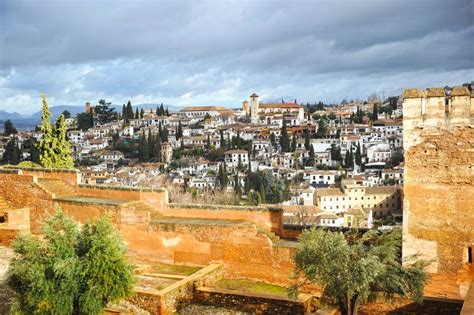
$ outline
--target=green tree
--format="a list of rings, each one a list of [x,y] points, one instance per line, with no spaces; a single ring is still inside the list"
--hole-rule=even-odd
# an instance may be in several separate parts
[[[77,116],[77,121],[78,129],[85,131],[86,130],[93,127],[94,124],[93,115],[92,113],[88,113],[84,112],[85,113],[79,113]]]
[[[306,128],[304,132],[305,141],[304,145],[306,150],[310,150],[311,145],[310,142],[310,135],[308,130]]]
[[[159,163],[160,162],[162,161],[162,155],[161,148],[162,144],[160,136],[158,136],[160,135],[156,136],[154,145],[155,145],[154,155]],[[183,146],[183,143],[182,144]]]
[[[377,231],[370,231],[361,236],[354,233],[345,236],[342,232],[331,232],[323,229],[313,228],[303,232],[295,255],[296,277],[303,277],[310,282],[315,283],[323,288],[323,302],[339,305],[343,315],[357,314],[360,306],[366,302],[374,299],[379,292],[389,299],[395,295],[421,301],[423,296],[423,289],[427,281],[427,275],[425,271],[426,261],[410,261],[403,266],[401,262],[401,233],[396,230],[379,234]],[[292,294],[297,292],[298,284],[293,287]]]
[[[176,140],[179,140],[182,136],[183,138],[183,131],[181,121],[180,122],[179,120],[178,125],[175,136],[176,136]]]
[[[69,119],[71,117],[71,113],[67,110],[65,110],[62,112],[62,116],[63,115],[65,119]]]
[[[291,152],[295,152],[297,147],[297,143],[296,136],[293,134],[291,145]]]
[[[5,148],[2,158],[3,163],[8,164],[16,165],[21,162],[22,155],[22,151],[19,147],[16,138],[16,136],[13,136],[8,142]]]
[[[56,154],[57,140],[54,136],[50,118],[51,114],[48,107],[47,101],[45,96],[42,96],[42,121],[40,127],[40,131],[42,132],[42,136],[38,146],[40,153],[40,163],[42,167],[49,168],[54,168],[57,160]]]
[[[328,131],[325,119],[320,118],[318,122],[318,129],[316,133],[316,137],[319,138],[325,138]]]
[[[228,175],[227,175],[225,163],[220,163],[222,164],[219,164],[218,176],[218,180],[221,190],[225,190],[227,186],[228,182]]]
[[[169,138],[169,132],[166,126],[165,125],[160,133],[161,139],[161,141],[164,143],[168,142]]]
[[[95,223],[88,223],[81,230],[75,221],[58,211],[53,216],[49,217],[43,227],[44,241],[30,234],[20,236],[13,244],[13,250],[17,255],[13,260],[9,268],[7,284],[17,293],[17,298],[12,307],[14,312],[22,314],[101,314],[107,304],[127,297],[132,293],[133,279],[133,268],[125,260],[126,249],[119,235],[112,226],[108,217],[104,216]]]
[[[6,120],[4,124],[4,136],[10,136],[12,134],[17,134],[17,129],[14,127],[12,122],[10,121],[12,120]]]
[[[310,146],[309,155],[309,161],[310,165],[314,165],[315,163],[315,154],[314,147],[312,146]]]
[[[129,100],[126,107],[126,116],[127,120],[133,119],[134,117],[134,113],[133,108],[131,104],[131,101]]]
[[[94,119],[100,124],[105,124],[113,121],[116,116],[115,109],[111,106],[111,102],[107,102],[103,99],[101,99],[96,107],[95,105],[94,114]]]
[[[56,160],[53,167],[57,168],[61,168],[70,169],[74,168],[74,160],[72,154],[71,144],[68,140],[66,134],[66,126],[64,116],[60,115],[57,119],[53,130],[53,134],[56,141],[54,151],[55,149],[55,156]]]
[[[355,161],[357,165],[361,166],[362,164],[362,156],[360,146],[360,145],[358,142],[355,154]]]
[[[290,142],[287,130],[286,120],[283,120],[283,124],[281,129],[280,144],[282,152],[289,152],[290,150]]]
[[[376,121],[378,118],[378,108],[377,104],[374,104],[373,109],[372,116],[371,114],[371,119],[372,121]]]
[[[160,113],[159,116],[165,116],[166,113],[164,107],[163,103],[160,104],[159,113]]]
[[[144,110],[145,109],[141,108],[140,113],[140,118],[143,119],[144,117]]]
[[[138,107],[137,107],[135,112],[134,119],[139,119],[140,118],[139,113]]]
[[[138,156],[140,161],[143,162],[148,162],[149,160],[149,154],[148,143],[147,138],[145,134],[142,134],[141,138],[140,136],[139,151]]]

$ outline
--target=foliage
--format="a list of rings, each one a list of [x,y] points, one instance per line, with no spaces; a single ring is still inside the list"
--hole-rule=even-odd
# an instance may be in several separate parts
[[[77,123],[78,129],[82,130],[83,131],[88,130],[88,129],[93,127],[94,124],[93,115],[92,113],[88,113],[84,112],[85,113],[79,113],[77,116]]]
[[[397,230],[381,233],[372,230],[362,235],[352,233],[345,236],[342,232],[332,232],[315,228],[303,232],[295,257],[296,269],[295,278],[303,277],[308,281],[320,285],[323,290],[323,300],[332,304],[338,304],[341,308],[342,314],[357,314],[359,306],[368,301],[374,299],[377,293],[383,293],[389,300],[395,295],[420,301],[423,295],[423,289],[427,279],[427,275],[425,271],[426,261],[415,261],[403,266],[400,261],[401,249],[401,233]],[[297,293],[298,284],[291,289],[293,294]]]
[[[71,113],[67,110],[65,110],[62,112],[62,116],[63,115],[65,119],[67,119],[71,117]]]
[[[66,131],[66,126],[64,116],[60,115],[57,119],[53,132],[55,134],[53,135],[56,140],[56,162],[54,167],[58,168],[62,168],[69,169],[74,167],[74,160],[72,156],[71,143],[67,140]]]
[[[287,127],[286,122],[283,118],[283,124],[281,129],[280,144],[282,152],[290,152],[290,142],[287,130]]]
[[[58,117],[54,127],[51,126],[51,122],[50,120],[51,114],[48,108],[46,97],[43,95],[42,120],[40,128],[42,133],[42,137],[37,147],[39,154],[39,163],[42,167],[49,168],[74,168],[74,161],[72,157],[71,145],[66,136],[66,127],[63,114]]]
[[[5,145],[5,150],[2,157],[2,162],[6,164],[12,164],[14,165],[19,164],[22,158],[22,151],[19,147],[17,141],[16,136],[13,136],[8,142],[6,146]]]
[[[23,161],[19,163],[18,166],[22,167],[33,168],[39,168],[42,166],[37,163],[30,161]]]
[[[14,127],[12,122],[10,121],[12,120],[6,120],[4,124],[4,131],[3,135],[6,136],[10,136],[12,134],[17,134],[17,129]]]
[[[32,235],[22,235],[13,243],[13,249],[17,255],[11,263],[8,273],[8,284],[18,295],[13,308],[17,313],[24,314],[100,314],[107,303],[122,299],[132,294],[133,276],[133,268],[125,260],[124,256],[126,251],[123,242],[111,224],[109,219],[106,215],[94,223],[88,223],[81,230],[77,223],[58,210],[53,216],[49,217],[43,227],[44,241],[40,240]]]
[[[112,106],[111,108],[111,102],[107,102],[103,99],[101,99],[98,104],[94,109],[94,118],[100,125],[105,124],[114,121],[117,117],[115,110]]]

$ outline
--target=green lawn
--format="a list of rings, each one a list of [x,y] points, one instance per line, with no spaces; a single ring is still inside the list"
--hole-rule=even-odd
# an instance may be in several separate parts
[[[287,288],[281,286],[269,284],[263,282],[259,282],[241,279],[223,279],[218,281],[215,286],[216,288],[241,291],[249,293],[264,294],[275,295],[285,297],[287,297]]]
[[[153,273],[158,273],[176,275],[188,276],[196,272],[201,269],[203,268],[201,267],[179,266],[175,265],[157,264],[153,264],[150,269],[147,270],[148,272]]]

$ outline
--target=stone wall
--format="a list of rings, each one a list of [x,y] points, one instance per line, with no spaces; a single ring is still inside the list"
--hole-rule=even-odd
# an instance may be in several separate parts
[[[0,224],[0,245],[6,246],[10,246],[13,240],[18,236],[23,233],[28,233],[30,230],[30,213],[28,208],[21,209],[13,209],[6,212],[5,218],[5,222]]]
[[[132,225],[122,225],[120,229],[128,245],[130,253],[144,259],[170,264],[187,265],[206,265],[210,263],[222,263],[227,277],[240,277],[273,283],[284,285],[288,285],[294,268],[293,260],[294,248],[282,246],[277,246],[263,233],[259,233],[255,225],[251,223],[241,223],[232,225],[216,222],[210,225],[189,222],[173,223],[164,223],[156,222],[151,224],[149,229],[145,230]]]
[[[428,271],[435,273],[456,273],[465,269],[467,260],[467,247],[474,245],[474,134],[473,117],[470,112],[472,98],[467,88],[454,88],[450,97],[446,97],[444,89],[408,90],[404,92],[404,118],[403,122],[405,159],[404,194],[403,257],[407,258],[414,254],[421,254],[421,258],[432,261]]]
[[[238,220],[254,222],[260,226],[264,227],[277,234],[280,234],[282,229],[282,219],[283,209],[279,207],[263,206],[242,206],[220,205],[208,205],[186,204],[170,204],[161,211],[164,215],[183,218],[197,218],[223,220]]]
[[[29,208],[30,212],[31,231],[35,233],[39,232],[39,228],[46,215],[54,210],[53,200],[51,194],[44,191],[41,187],[36,184],[36,178],[31,175],[22,175],[22,171],[16,170],[0,170],[0,195],[10,204],[13,209],[25,208]]]

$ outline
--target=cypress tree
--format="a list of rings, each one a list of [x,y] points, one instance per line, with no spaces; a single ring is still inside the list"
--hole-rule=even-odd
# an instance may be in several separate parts
[[[54,138],[50,118],[51,116],[45,96],[43,94],[42,99],[42,121],[40,126],[40,130],[42,133],[42,137],[38,145],[38,148],[40,152],[40,165],[45,168],[54,168],[57,160],[55,149],[57,144],[57,139]]]
[[[315,164],[315,155],[314,148],[311,144],[309,152],[309,160],[312,166],[313,165]]]
[[[155,137],[156,136],[152,135],[150,128],[149,130],[148,135],[148,150],[150,159],[156,157],[155,152]]]
[[[224,138],[224,132],[222,128],[220,131],[220,148],[225,149],[226,147],[226,142]]]
[[[164,143],[168,142],[169,136],[169,132],[166,126],[164,126],[161,133],[160,132],[161,137],[161,141]]]
[[[259,187],[259,191],[258,193],[260,197],[260,202],[258,203],[265,203],[266,201],[266,196],[264,187],[263,182],[264,181],[261,181]]]
[[[139,119],[139,113],[138,108],[136,108],[135,115],[134,119],[135,117],[135,119]]]
[[[18,145],[16,141],[16,137],[14,135],[8,142],[5,148],[2,159],[3,163],[6,163],[14,165],[20,163],[22,155],[22,152]]]
[[[310,136],[308,131],[306,128],[305,133],[305,141],[304,145],[306,150],[310,150],[311,145],[310,142]]]
[[[206,150],[208,150],[209,152],[211,145],[210,140],[210,136],[208,133],[207,137],[206,146]]]
[[[176,140],[178,140],[183,136],[182,133],[183,133],[181,121],[179,121],[176,133]]]
[[[140,113],[140,118],[143,119],[144,115],[144,110],[145,109],[141,108]]]
[[[6,120],[4,124],[4,136],[8,136],[12,134],[17,134],[17,130],[13,125],[13,124],[10,120]]]
[[[165,116],[165,110],[162,102],[160,106],[160,110],[159,113],[160,111],[160,116]]]
[[[167,116],[171,116],[170,115],[168,108],[168,106],[165,111],[165,115]]]
[[[160,162],[162,161],[162,157],[161,146],[162,144],[160,136],[158,136],[160,135],[156,136],[155,147],[154,153],[156,158],[157,158],[157,161]]]
[[[127,119],[127,109],[125,104],[123,104],[122,111],[122,117],[123,119]]]
[[[236,194],[240,196],[242,193],[239,180],[238,171],[235,177],[234,190]]]
[[[66,125],[65,120],[63,115],[61,115],[56,119],[55,127],[53,131],[56,142],[56,149],[55,147],[56,155],[56,162],[54,167],[59,168],[71,169],[74,168],[74,161],[72,156],[71,143],[67,140],[66,131]]]
[[[355,160],[356,164],[360,166],[362,163],[362,157],[361,152],[360,145],[358,142],[355,154]]]
[[[286,121],[284,120],[283,119],[283,124],[281,130],[280,144],[282,152],[289,152],[290,150],[290,144],[289,137],[287,131]]]
[[[375,103],[373,109],[373,110],[371,118],[372,121],[376,121],[378,118],[378,107]]]
[[[134,117],[134,113],[133,108],[131,104],[131,103],[130,99],[127,104],[126,111],[126,115],[127,119],[133,119]]]
[[[296,151],[297,144],[296,137],[297,136],[293,135],[291,145],[291,151],[294,152]]]

